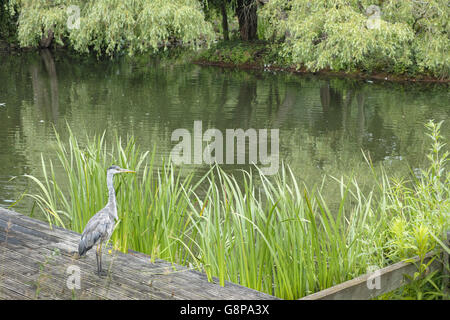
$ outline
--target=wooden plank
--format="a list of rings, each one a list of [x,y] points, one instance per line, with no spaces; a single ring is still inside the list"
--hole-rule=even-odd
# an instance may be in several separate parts
[[[73,254],[76,250],[80,237],[78,233],[57,227],[49,228],[46,222],[39,221],[11,211],[0,208],[0,270],[4,267],[4,278],[10,283],[9,287],[5,287],[8,297],[14,297],[14,289],[13,282],[20,290],[15,294],[34,299],[30,292],[34,287],[21,288],[25,283],[33,283],[39,273],[39,267],[48,255],[52,257],[52,262],[46,266],[45,271],[51,281],[47,281],[42,287],[44,299],[56,298],[71,299],[73,293],[66,288],[65,282],[68,276],[65,272],[68,265],[80,266],[81,273],[81,293],[77,290],[75,298],[84,299],[88,298],[95,299],[276,299],[278,298],[251,289],[227,282],[224,288],[214,283],[208,282],[205,274],[174,264],[158,259],[151,263],[150,256],[141,253],[133,252],[126,254],[115,251],[111,254],[104,252],[103,259],[104,269],[112,264],[112,272],[105,278],[100,278],[93,273],[96,269],[95,254],[92,250],[84,257],[80,259],[74,259]],[[56,248],[60,251],[58,255],[52,255]],[[3,288],[0,280],[0,289]]]
[[[15,291],[5,287],[2,287],[0,283],[0,300],[31,300],[26,296],[24,296],[20,294]]]
[[[2,292],[9,292],[11,296],[12,295],[16,295],[19,299],[24,300],[30,300],[32,295],[32,292],[34,292],[34,288],[29,284],[21,282],[16,281],[12,279],[5,277],[4,278],[0,280],[0,297]]]
[[[198,297],[200,299],[229,299],[272,299],[275,297],[247,288],[248,294],[242,296],[242,291],[244,287],[234,284],[226,282],[225,287],[227,288],[225,297],[222,288],[216,284],[208,282],[206,275],[196,271],[183,272],[188,270],[187,268],[169,263],[160,259],[156,259],[154,264],[149,264],[150,257],[144,254],[134,255],[140,257],[141,261],[145,260],[145,264],[140,264],[141,270],[145,269],[146,274],[150,274],[165,272],[174,267],[180,272],[177,276],[173,278],[172,282],[184,282],[184,285],[188,284]],[[69,243],[65,240],[57,242],[64,248],[66,244],[76,249],[76,244],[72,243],[79,240],[79,234],[72,232],[66,232],[67,230],[53,226],[53,230],[49,230],[47,226],[43,222],[28,218],[14,212],[12,216],[8,215],[5,217],[0,216],[1,219],[7,220],[19,224],[23,227],[25,226],[31,229],[38,228],[45,228],[41,232],[51,232],[53,236],[60,237],[60,239],[65,239],[70,238]],[[124,261],[121,255],[118,259],[123,261],[120,266],[130,266],[129,261]],[[154,265],[158,265],[158,270],[148,270]],[[129,270],[133,273],[136,273],[136,270]],[[157,281],[152,284],[157,286]]]
[[[151,281],[152,289],[158,291],[158,295],[147,298],[158,299],[182,298],[187,299],[192,297],[192,293],[183,289],[182,285],[196,290],[197,298],[206,299],[210,296],[201,288],[209,285],[205,276],[204,280],[205,284],[200,285],[190,277],[190,272],[184,280],[182,274],[186,274],[188,269],[177,266],[181,270],[173,271],[170,263],[159,261],[155,264],[149,264],[150,259],[146,255],[146,262],[139,268],[135,268],[136,264],[129,261],[128,256],[122,253],[113,252],[119,255],[115,257],[117,261],[114,264],[114,272],[110,275],[116,278],[116,273],[120,275],[115,281],[123,284],[125,279],[131,280],[131,287],[140,289],[144,292],[149,291],[147,287]],[[45,243],[41,239],[25,233],[21,233],[26,229],[18,228],[13,224],[9,231],[10,235],[13,234],[15,238],[20,238],[27,241],[26,246],[21,243],[21,248],[16,250],[22,251],[26,250],[27,254],[42,256],[51,254],[52,250],[44,247]],[[144,274],[148,276],[149,281],[139,283],[135,281],[138,274]],[[93,258],[92,263],[88,265],[93,276],[95,267]],[[104,255],[105,268],[108,266],[108,259],[109,255]],[[75,262],[83,264],[85,257]],[[70,257],[70,255],[67,251],[65,256]],[[140,262],[144,259],[140,258],[137,262]],[[91,257],[96,254],[90,253]],[[58,256],[53,258],[59,260]],[[121,287],[126,289],[127,285]],[[212,286],[217,287],[217,285],[211,284]],[[176,277],[171,276],[175,273]],[[62,259],[61,264],[65,262]],[[1,231],[0,233],[0,241],[1,239]],[[95,275],[93,279],[97,279]],[[141,295],[137,291],[136,294]],[[61,250],[62,254],[65,251]],[[0,222],[0,228],[2,223]]]
[[[213,277],[213,282],[209,282],[207,276],[203,273],[196,270],[192,270],[188,272],[181,272],[177,278],[183,278],[187,283],[192,282],[199,283],[203,284],[197,288],[200,290],[207,296],[215,297],[220,296],[220,291],[222,287],[218,283],[220,282],[218,278]],[[242,290],[243,286],[233,283],[226,281],[225,286],[227,289],[228,295],[222,299],[238,300],[247,298],[242,297]],[[248,288],[245,289],[251,290],[256,297],[250,299],[267,299],[267,294]],[[149,259],[150,257],[142,253],[130,250],[130,254],[143,257]],[[271,296],[270,297],[277,299],[279,299]]]
[[[158,289],[156,285],[150,291],[147,285],[140,283],[136,280],[136,270],[129,270],[125,272],[119,269],[119,272],[110,274],[112,284],[108,296],[102,296],[106,299],[119,299],[121,294],[125,298],[131,299],[139,297],[142,299],[171,299],[172,295],[165,286],[164,290]],[[67,255],[52,256],[54,268],[49,269],[55,279],[60,278],[67,279],[65,272],[69,265],[75,265],[80,267],[81,272],[82,288],[88,288],[89,291],[96,290],[93,288],[101,288],[106,286],[106,279],[98,278],[95,274],[96,267],[95,262],[88,264],[84,258],[76,260]],[[45,247],[41,239],[33,237],[27,234],[19,233],[18,236],[27,242],[27,247],[23,246],[19,249],[15,249],[15,253],[22,255],[21,259],[33,261],[36,266],[40,263],[44,262],[45,258],[51,255],[54,251]],[[105,268],[108,268],[108,260],[104,258]],[[15,234],[19,231],[10,229],[10,233]],[[65,288],[65,282],[61,282],[60,288]],[[1,248],[0,250],[0,262],[1,260]]]
[[[304,297],[299,300],[368,300],[385,293],[390,292],[408,283],[407,277],[405,277],[405,274],[413,276],[417,269],[416,264],[420,262],[420,257],[414,257],[412,263],[400,262],[378,270],[372,273],[369,273],[313,294]],[[441,264],[435,258],[429,268],[428,272],[441,270]],[[424,264],[436,257],[436,253],[428,253],[424,260]]]
[[[67,275],[64,274],[64,266],[58,266],[60,270],[54,266],[58,264],[58,261],[53,261],[51,265],[40,268],[41,261],[37,261],[30,257],[26,257],[8,249],[5,253],[8,264],[0,266],[3,270],[3,275],[18,282],[31,284],[33,293],[28,296],[33,299],[41,297],[40,293],[36,298],[36,290],[38,286],[42,289],[40,291],[48,295],[49,293],[58,298],[69,299],[77,298],[81,296],[85,299],[122,299],[126,296],[124,292],[115,290],[103,291],[97,291],[99,285],[94,283],[89,283],[86,276],[82,274],[82,285],[85,290],[76,290],[75,295],[66,287],[66,279]]]
[[[49,249],[41,247],[42,244],[38,243],[40,242],[40,239],[35,239],[35,240],[31,242],[37,242],[37,246],[33,247],[35,248],[29,248],[33,251],[31,251],[32,256],[33,254],[37,254],[41,256],[45,253],[41,251]],[[25,238],[31,235],[21,234],[20,236],[21,238]],[[17,232],[17,228],[14,228],[14,225],[10,231],[11,232]],[[133,286],[134,289],[138,283],[134,283]],[[170,297],[171,296],[167,295],[166,298]],[[94,279],[99,279],[95,277],[94,275]],[[48,255],[50,252],[52,251],[48,251]],[[93,272],[94,268],[94,266],[92,269]],[[123,279],[119,279],[117,280],[121,280]],[[29,246],[31,245],[29,244],[28,244]],[[86,276],[82,277],[85,278],[85,277]]]
[[[443,276],[443,281],[442,285],[444,294],[446,295],[445,298],[450,300],[450,279],[449,281],[450,275],[450,259],[449,255],[447,251],[443,250],[442,258],[443,260],[442,270]],[[448,231],[443,235],[446,240],[444,243],[446,244],[447,248],[450,248],[450,231]]]

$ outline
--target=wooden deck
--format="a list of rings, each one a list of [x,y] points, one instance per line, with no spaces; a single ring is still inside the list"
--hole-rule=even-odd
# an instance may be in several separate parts
[[[373,299],[380,295],[393,291],[411,282],[407,276],[412,277],[418,270],[417,266],[420,264],[421,259],[417,256],[412,258],[412,262],[402,262],[396,263],[384,268],[376,270],[375,272],[365,274],[334,286],[301,298],[300,300],[368,300]],[[442,271],[443,266],[439,261],[435,259],[435,253],[428,253],[422,263],[426,264],[430,263],[427,274],[436,271]],[[378,285],[375,284],[378,279]]]
[[[109,270],[108,276],[101,278],[95,274],[96,267],[95,250],[88,251],[87,257],[76,259],[75,255],[80,237],[78,233],[56,227],[50,228],[47,223],[7,210],[0,208],[0,299],[195,299],[228,299],[232,300],[251,299],[275,299],[277,298],[242,286],[227,282],[224,287],[208,281],[205,274],[158,259],[152,264],[148,255],[131,251],[127,254],[119,252],[103,253],[103,267]],[[73,288],[77,281],[72,281],[79,269],[80,289]]]

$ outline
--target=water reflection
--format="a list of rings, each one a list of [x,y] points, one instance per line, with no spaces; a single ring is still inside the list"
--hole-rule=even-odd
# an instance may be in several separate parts
[[[54,56],[48,50],[19,56],[0,56],[0,101],[7,104],[0,108],[0,206],[8,206],[6,200],[17,199],[21,193],[29,187],[23,178],[10,183],[10,177],[27,173],[39,175],[41,153],[54,158],[53,124],[64,139],[67,133],[66,120],[81,140],[107,129],[107,138],[112,138],[116,129],[123,136],[134,134],[143,149],[152,149],[155,144],[159,154],[167,156],[174,144],[170,140],[172,131],[178,128],[185,128],[191,131],[195,120],[202,120],[204,130],[211,128],[222,130],[235,128],[280,129],[280,160],[290,164],[300,180],[312,185],[319,183],[325,174],[339,175],[352,174],[369,179],[361,150],[369,152],[374,163],[383,163],[396,170],[407,162],[413,167],[423,162],[424,138],[423,124],[427,119],[446,120],[450,113],[448,89],[442,85],[412,85],[381,83],[285,74],[275,75],[263,72],[248,72],[199,66],[162,59],[139,59],[131,61],[126,58],[116,61],[74,58],[60,54]],[[199,175],[208,169],[207,165],[192,167]],[[450,138],[450,126],[445,125],[443,134]],[[245,167],[228,165],[223,167],[228,170]],[[22,211],[29,207],[31,203],[23,203]]]
[[[33,100],[35,107],[39,108],[40,112],[44,115],[46,120],[57,121],[59,116],[59,102],[58,81],[55,63],[52,54],[48,49],[40,50],[41,61],[37,61],[30,65],[30,72],[32,81],[33,93]]]

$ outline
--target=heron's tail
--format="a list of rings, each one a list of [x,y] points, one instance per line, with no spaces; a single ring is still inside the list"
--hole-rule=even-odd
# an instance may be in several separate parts
[[[80,257],[84,255],[88,250],[92,248],[93,245],[89,245],[87,242],[85,237],[82,237],[79,243],[78,250],[78,252]]]
[[[94,229],[91,233],[90,229],[86,229],[81,236],[81,237],[78,248],[78,252],[80,257],[82,256],[96,244],[101,238],[101,232],[97,232]]]

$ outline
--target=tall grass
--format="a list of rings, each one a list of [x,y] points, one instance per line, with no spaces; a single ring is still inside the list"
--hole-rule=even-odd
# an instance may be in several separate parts
[[[113,163],[137,171],[137,175],[118,178],[115,182],[118,204],[119,220],[112,238],[113,245],[120,250],[134,249],[157,257],[204,271],[210,278],[217,277],[222,285],[227,280],[284,298],[295,299],[353,278],[375,267],[382,267],[390,263],[428,252],[441,244],[439,240],[443,231],[449,228],[450,196],[450,176],[445,167],[448,153],[442,153],[444,145],[439,130],[442,123],[427,123],[432,145],[429,155],[430,167],[408,180],[393,180],[383,171],[378,175],[368,158],[368,169],[373,171],[375,186],[370,192],[362,192],[356,178],[324,178],[324,183],[338,183],[341,201],[338,206],[327,205],[327,201],[320,188],[311,191],[299,184],[289,166],[283,164],[275,177],[267,178],[257,168],[231,175],[216,166],[194,183],[192,174],[184,174],[168,161],[158,168],[154,166],[154,150],[142,152],[131,137],[123,141],[118,137],[108,146],[103,135],[90,139],[81,147],[69,127],[69,140],[63,143],[57,134],[57,152],[59,165],[63,168],[64,176],[56,175],[53,163],[42,158],[43,182],[28,175],[40,188],[40,193],[31,195],[50,223],[59,225],[81,232],[90,217],[107,203],[106,170]]]

